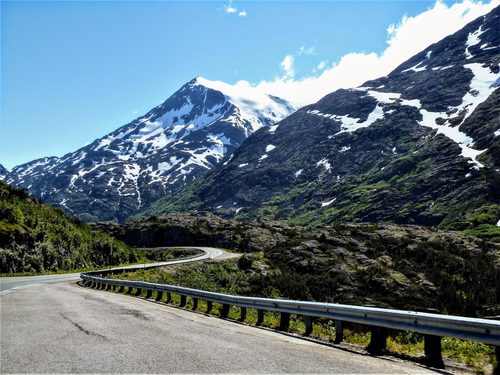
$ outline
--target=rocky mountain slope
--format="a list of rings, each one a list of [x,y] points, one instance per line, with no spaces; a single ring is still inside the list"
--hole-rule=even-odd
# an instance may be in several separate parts
[[[302,224],[317,224],[338,221],[392,221],[400,223],[414,223],[460,229],[479,227],[486,231],[495,229],[500,216],[500,108],[499,104],[500,50],[499,7],[474,21],[456,33],[429,47],[402,64],[387,76],[366,83],[360,87],[331,93],[315,104],[302,108],[276,125],[258,131],[224,162],[175,196],[163,198],[144,211],[144,215],[176,211],[207,210],[226,216],[279,218]]]
[[[163,196],[169,196],[173,191],[200,176],[237,148],[248,136],[264,126],[270,126],[296,110],[291,104],[279,98],[263,94],[255,89],[232,86],[219,81],[211,81],[199,77],[186,84],[163,103],[130,123],[78,150],[61,157],[47,157],[15,167],[5,178],[6,182],[24,188],[47,203],[57,206],[85,220],[123,220],[136,210]]]

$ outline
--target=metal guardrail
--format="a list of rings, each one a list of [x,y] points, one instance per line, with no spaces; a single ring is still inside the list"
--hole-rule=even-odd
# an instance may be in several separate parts
[[[303,315],[306,326],[306,336],[312,332],[312,317],[328,318],[335,320],[336,330],[336,343],[343,341],[343,322],[351,322],[371,326],[371,341],[367,349],[371,354],[380,354],[385,349],[387,334],[386,329],[406,330],[423,334],[425,342],[424,346],[427,362],[436,367],[444,367],[441,355],[441,337],[451,337],[480,342],[495,346],[498,357],[500,342],[500,321],[409,311],[326,303],[239,296],[205,291],[171,285],[134,281],[111,279],[95,276],[98,272],[81,274],[81,279],[89,286],[96,287],[100,289],[113,289],[118,288],[123,293],[127,287],[130,295],[135,288],[137,295],[141,295],[143,291],[147,291],[146,298],[150,298],[153,291],[157,292],[156,301],[162,300],[164,292],[167,296],[167,302],[171,302],[171,294],[181,295],[181,306],[186,306],[186,297],[193,298],[193,309],[197,308],[199,299],[206,300],[208,313],[214,302],[222,304],[221,317],[227,317],[230,305],[239,306],[241,310],[240,320],[244,320],[246,316],[246,308],[253,308],[258,310],[258,325],[262,324],[264,311],[272,311],[281,313],[280,330],[288,331],[289,326],[290,314]]]

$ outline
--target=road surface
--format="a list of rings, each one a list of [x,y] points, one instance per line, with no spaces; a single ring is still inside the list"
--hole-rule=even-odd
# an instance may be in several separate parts
[[[0,278],[0,295],[7,292],[7,291],[26,287],[39,284],[49,284],[79,280],[80,273],[72,273],[68,274],[60,274],[36,276],[14,277],[4,277]],[[174,247],[177,248],[195,248],[204,251],[204,254],[191,258],[145,264],[144,267],[140,265],[134,265],[119,267],[113,267],[112,270],[131,269],[139,267],[143,268],[149,268],[168,265],[184,263],[216,258],[225,254],[223,250],[207,247]]]
[[[1,351],[0,373],[281,373],[395,373],[400,374],[431,373],[429,369],[393,358],[378,358],[333,348],[277,333],[187,311],[126,295],[80,287],[73,282],[67,283],[37,285],[0,296],[1,309],[0,314],[1,323],[0,338]]]

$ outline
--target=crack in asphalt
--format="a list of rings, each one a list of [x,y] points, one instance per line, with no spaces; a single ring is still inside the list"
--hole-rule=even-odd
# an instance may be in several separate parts
[[[79,330],[85,333],[85,334],[94,336],[102,338],[107,340],[107,337],[103,335],[97,333],[90,330],[85,329],[85,328],[76,322],[69,318],[69,317],[62,313],[59,314],[66,320],[72,324]]]
[[[129,315],[136,318],[143,320],[150,320],[150,318],[146,315],[140,311],[138,310],[124,308],[120,308],[118,311],[118,314],[123,315]]]

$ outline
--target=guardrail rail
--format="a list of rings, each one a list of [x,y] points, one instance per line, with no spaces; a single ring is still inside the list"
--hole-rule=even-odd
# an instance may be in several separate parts
[[[192,300],[193,310],[197,310],[199,299],[207,301],[207,314],[212,310],[213,303],[222,303],[221,318],[227,318],[231,305],[240,307],[240,322],[246,319],[247,308],[257,309],[257,326],[262,324],[265,311],[280,312],[280,331],[289,331],[290,314],[302,315],[306,328],[304,334],[308,337],[312,332],[313,317],[326,318],[335,320],[335,343],[342,343],[344,322],[350,322],[370,326],[371,338],[367,350],[370,354],[377,355],[383,353],[386,347],[387,329],[404,330],[424,334],[425,364],[438,368],[445,368],[442,358],[441,343],[442,337],[451,337],[480,342],[495,346],[497,362],[497,374],[500,355],[500,321],[420,312],[338,304],[239,296],[212,292],[170,285],[145,282],[113,279],[101,277],[110,272],[101,271],[80,274],[85,286],[100,289],[111,290],[139,296],[146,290],[146,299],[152,298],[152,292],[157,292],[156,301],[162,301],[165,293],[166,303],[172,302],[172,294],[180,295],[180,307],[186,306],[188,296]]]

